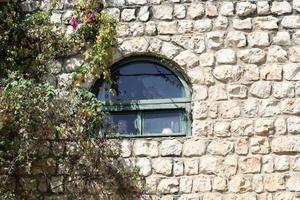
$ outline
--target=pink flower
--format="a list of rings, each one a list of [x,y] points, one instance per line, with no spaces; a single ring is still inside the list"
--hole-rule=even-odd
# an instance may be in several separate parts
[[[95,13],[89,13],[88,15],[88,19],[91,21],[95,21],[96,20],[96,16]]]
[[[76,18],[72,18],[70,23],[74,30],[75,29],[78,27],[78,20]]]

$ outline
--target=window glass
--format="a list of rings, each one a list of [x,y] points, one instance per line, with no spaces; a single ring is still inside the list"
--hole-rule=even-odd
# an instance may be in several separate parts
[[[178,112],[158,113],[153,113],[149,112],[151,113],[145,113],[142,115],[143,121],[143,132],[147,134],[155,134],[170,135],[174,133],[181,133],[182,112]]]
[[[135,121],[136,119],[136,114],[117,114],[111,113],[111,119],[114,125],[115,131],[123,135],[135,135],[136,133]]]
[[[98,98],[102,99],[111,100],[130,100],[153,99],[157,99],[176,98],[185,97],[185,91],[183,85],[174,73],[167,69],[154,63],[140,62],[133,62],[115,70],[112,74],[112,78],[114,82],[111,87],[117,94],[113,95],[109,92],[110,88],[107,83],[99,88]]]

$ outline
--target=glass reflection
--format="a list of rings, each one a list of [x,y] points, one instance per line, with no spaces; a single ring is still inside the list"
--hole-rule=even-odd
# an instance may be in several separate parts
[[[172,112],[168,113],[144,113],[143,116],[144,123],[143,126],[143,132],[149,134],[154,134],[159,133],[164,135],[165,134],[180,133],[181,131],[181,123],[182,113],[180,112]]]
[[[114,125],[115,131],[122,135],[132,135],[136,134],[135,122],[136,116],[135,114],[111,114],[111,119]]]
[[[183,85],[174,73],[167,69],[154,63],[138,62],[134,62],[136,63],[131,63],[118,69],[112,73],[112,79],[114,82],[111,87],[107,84],[102,85],[99,89],[98,98],[102,99],[111,100],[129,100],[152,99],[179,98],[186,96]],[[112,89],[117,93],[113,96],[108,90]]]

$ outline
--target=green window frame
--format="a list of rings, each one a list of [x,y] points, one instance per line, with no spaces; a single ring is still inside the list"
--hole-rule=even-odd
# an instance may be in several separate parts
[[[176,70],[168,64],[161,59],[156,57],[150,56],[136,56],[132,57],[126,58],[118,62],[111,67],[111,71],[112,73],[116,70],[129,65],[136,62],[144,62],[153,63],[158,65],[169,70],[178,78],[184,89],[185,95],[184,97],[176,98],[152,99],[130,100],[107,100],[99,99],[102,103],[105,110],[113,115],[114,114],[132,114],[136,115],[135,124],[135,134],[120,134],[121,137],[152,137],[175,136],[185,136],[191,134],[191,92],[190,88],[182,75]],[[143,128],[144,126],[145,117],[142,117],[148,113],[154,114],[173,113],[181,113],[180,120],[180,129],[180,133],[162,134],[145,133]],[[98,92],[97,90],[104,82],[100,79],[96,81],[96,82],[92,90],[95,95],[98,96]]]

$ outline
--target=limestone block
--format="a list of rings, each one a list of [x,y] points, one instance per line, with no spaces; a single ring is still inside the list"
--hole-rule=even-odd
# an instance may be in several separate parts
[[[132,36],[143,36],[145,31],[144,32],[145,26],[145,24],[141,22],[131,22],[133,23],[129,23],[129,25]]]
[[[262,172],[267,173],[272,173],[274,170],[274,160],[272,156],[270,155],[265,155],[267,156],[263,156],[262,159]]]
[[[147,48],[148,50],[149,45],[148,41],[145,38],[141,37],[136,37],[129,40],[125,40],[120,46],[120,48],[123,54],[128,55],[126,54],[130,54],[134,52],[146,52]]]
[[[160,174],[168,176],[172,174],[173,164],[172,159],[166,158],[157,158],[152,160],[152,167],[155,173]]]
[[[241,138],[237,139],[237,140],[235,144],[235,153],[239,154],[240,155],[244,155],[248,154],[248,139],[244,138]]]
[[[135,156],[149,156],[154,157],[158,156],[158,143],[157,141],[145,140],[137,140],[134,142],[133,151]]]
[[[198,20],[194,21],[194,31],[199,32],[206,32],[211,31],[212,27],[212,20],[208,19],[201,19],[203,20]]]
[[[228,101],[226,102],[222,102],[218,103],[219,116],[223,117],[225,119],[235,118],[240,116],[241,112],[240,106],[238,101]]]
[[[234,51],[231,49],[221,49],[216,52],[216,61],[220,64],[235,64],[236,62],[236,56],[235,51]]]
[[[239,57],[243,62],[251,64],[259,64],[264,63],[266,59],[266,55],[265,51],[257,48],[252,48],[250,49],[245,49],[240,51],[239,53]]]
[[[145,23],[145,30],[144,28],[145,33],[143,34],[148,35],[155,35],[157,31],[156,23],[152,21],[148,21],[150,22]],[[150,47],[153,45],[154,44],[150,43]],[[149,48],[149,49],[150,50],[151,48]],[[156,52],[158,52],[157,50]]]
[[[285,185],[284,176],[281,174],[268,174],[264,175],[264,182],[265,190],[269,192],[273,192],[285,189]]]
[[[159,177],[155,175],[153,176],[154,175],[150,176],[149,176],[145,178],[146,191],[150,193],[156,193],[157,186],[159,181],[160,181],[160,177]]]
[[[286,182],[286,186],[288,190],[289,189],[291,191],[295,191],[299,192],[300,190],[300,173],[294,173],[290,175]]]
[[[185,66],[191,68],[197,66],[199,63],[199,59],[197,55],[188,50],[181,52],[179,55],[174,58],[174,61],[180,65],[180,66],[184,66],[185,68]]]
[[[223,47],[224,41],[224,32],[214,31],[215,32],[211,32],[207,33],[207,47],[213,49],[217,49],[221,47],[222,45]]]
[[[204,193],[203,196],[203,200],[222,200],[222,195],[219,193]]]
[[[285,28],[289,28],[296,29],[300,28],[300,16],[298,15],[291,15],[287,16],[284,16],[281,22],[282,26]]]
[[[143,5],[147,4],[147,0],[126,0],[127,4],[132,5]],[[124,5],[123,3],[122,5]]]
[[[283,135],[285,134],[287,130],[287,126],[285,118],[281,117],[280,117],[276,119],[274,123],[275,129],[275,134],[279,135]]]
[[[228,154],[233,151],[233,148],[234,146],[232,142],[224,140],[217,139],[210,142],[207,148],[207,152],[210,154],[215,155],[219,155],[224,156]]]
[[[220,171],[221,173],[219,174],[221,174],[228,178],[234,176],[236,174],[238,167],[238,157],[235,155],[227,155],[229,156],[225,157],[224,161],[221,166],[218,167],[221,167]]]
[[[252,119],[236,119],[231,122],[230,130],[234,135],[235,136],[252,136],[253,134],[253,123]]]
[[[295,44],[299,45],[300,43],[300,31],[295,31],[295,32],[292,36],[292,40]]]
[[[292,4],[293,2],[293,9],[294,9],[299,12],[300,12],[300,1],[298,0],[293,0]]]
[[[261,101],[261,105],[259,109],[259,115],[265,117],[269,117],[278,115],[282,113],[281,104],[282,103],[278,100],[270,99],[264,99],[262,100]]]
[[[247,192],[252,190],[252,188],[251,181],[252,183],[251,177],[243,175],[236,175],[231,178],[228,183],[228,188],[229,192],[235,192],[233,193],[242,192]]]
[[[294,83],[288,82],[277,82],[273,84],[274,93],[274,97],[279,98],[290,98],[295,96],[295,88],[293,84]]]
[[[295,134],[300,134],[300,117],[298,116],[292,116],[288,118],[287,119],[287,127],[288,133]]]
[[[190,20],[179,20],[178,23],[177,33],[191,33],[193,28],[194,21]]]
[[[286,114],[294,114],[299,115],[300,113],[300,98],[296,98],[294,99],[285,99],[281,101],[282,112]]]
[[[173,162],[173,174],[176,176],[182,176],[184,172],[184,163],[182,159],[174,159]]]
[[[251,30],[252,28],[252,22],[251,18],[247,18],[245,19],[233,19],[233,25],[234,29],[239,30]]]
[[[167,4],[163,5],[158,5],[152,6],[153,17],[154,19],[163,20],[171,20],[173,17],[173,7],[170,5]]]
[[[247,97],[247,95],[248,87],[243,85],[228,85],[228,93],[230,98],[236,98],[243,99]]]
[[[278,20],[279,22],[278,18],[270,16],[265,16],[267,17],[258,17],[254,18],[254,26],[259,29],[264,30],[273,30],[278,29]]]
[[[229,32],[228,33],[226,39],[226,44],[231,47],[242,47],[246,46],[246,42],[247,42],[246,38],[245,33],[244,33],[240,31],[231,31]]]
[[[196,136],[204,136],[213,135],[213,123],[209,121],[197,120],[196,122],[194,119],[193,124],[193,135]]]
[[[197,19],[203,16],[205,12],[205,9],[203,4],[201,3],[196,2],[191,4],[190,5],[188,8],[187,12],[187,16],[192,19]]]
[[[299,153],[300,151],[300,137],[298,136],[281,136],[273,139],[271,143],[271,148],[274,153],[281,153],[279,154],[288,153]]]
[[[266,32],[259,31],[257,32],[252,32],[249,34],[248,35],[248,42],[250,47],[265,47],[269,45],[270,44],[269,39],[269,34]]]
[[[217,121],[214,126],[214,134],[219,137],[229,137],[231,134],[229,128],[230,130],[230,122],[222,121]]]
[[[200,158],[200,165],[199,172],[205,174],[217,174],[223,161],[223,158],[218,156],[213,156],[205,155]]]
[[[138,14],[138,19],[143,22],[145,22],[149,20],[150,14],[149,10],[149,6],[142,6],[139,11]]]
[[[257,115],[258,109],[258,101],[255,99],[247,99],[249,100],[245,100],[244,103],[243,110],[246,115],[246,116],[253,117]]]
[[[193,108],[193,119],[205,119],[208,115],[208,106],[206,102],[200,101],[199,103],[199,98],[194,98],[194,96],[198,96],[196,93],[193,97],[193,98],[195,101]],[[202,99],[203,101],[203,98],[200,98],[200,100]]]
[[[201,54],[199,58],[199,65],[202,67],[209,67],[213,66],[215,61],[214,54],[211,52],[208,52]]]
[[[186,7],[183,5],[179,4],[175,4],[174,7],[174,14],[175,18],[180,19],[182,19],[186,17]]]
[[[205,11],[207,16],[212,17],[218,16],[218,7],[216,3],[212,2],[208,1],[210,2],[206,2],[206,9]]]
[[[234,82],[240,80],[241,77],[243,72],[242,67],[239,65],[217,65],[213,70],[213,74],[215,78],[221,81],[226,82]]]
[[[190,158],[192,159],[185,159],[184,162],[184,171],[186,175],[197,175],[199,172],[199,159],[195,158]]]
[[[172,21],[170,22],[158,22],[157,27],[158,32],[161,34],[176,34],[177,32],[177,23],[176,21]]]
[[[128,22],[131,21],[135,20],[136,16],[135,15],[135,9],[124,9],[121,14],[121,20]]]
[[[161,143],[160,148],[160,152],[161,156],[180,156],[182,151],[182,143],[175,139],[171,139],[167,140],[163,140]]]
[[[200,156],[204,154],[206,149],[207,143],[205,140],[195,139],[189,139],[184,142],[183,151],[183,155],[188,156]]]
[[[257,11],[258,15],[266,15],[270,13],[270,6],[268,2],[269,1],[258,1],[257,4]]]
[[[276,200],[293,200],[294,198],[294,193],[292,192],[276,192],[278,193],[274,193],[273,199]]]
[[[213,190],[214,190],[222,192],[226,190],[227,186],[227,182],[225,178],[224,177],[216,176],[213,180]]]
[[[131,147],[132,149],[131,145],[132,146],[130,141],[126,140],[122,140],[121,145],[121,153],[122,157],[126,158],[131,156]]]
[[[256,10],[256,4],[248,2],[238,2],[236,6],[236,12],[238,16],[247,16],[255,12]]]
[[[269,141],[267,137],[253,137],[255,138],[251,138],[250,143],[251,146],[250,149],[253,154],[268,154],[270,151],[270,146]]]
[[[282,65],[271,63],[273,64],[267,64],[262,67],[260,73],[261,78],[264,80],[282,80]]]
[[[183,193],[191,193],[193,184],[193,179],[189,177],[182,177],[184,178],[180,178],[180,182],[179,191]]]
[[[142,176],[149,176],[151,173],[151,164],[150,159],[146,158],[138,158],[136,163],[136,167],[140,168],[139,169],[139,174]]]
[[[228,18],[223,16],[221,16],[217,17],[214,21],[214,27],[217,29],[222,30],[227,28],[229,23],[229,22]]]
[[[283,46],[287,46],[291,45],[291,40],[289,32],[285,31],[280,31],[279,33],[278,31],[273,39],[273,44]]]
[[[225,84],[219,84],[209,87],[209,98],[213,100],[223,100],[227,99],[227,94],[225,86]]]
[[[274,167],[276,171],[284,171],[289,170],[289,157],[287,156],[275,156],[274,161]]]
[[[259,98],[268,98],[270,96],[271,92],[271,83],[266,81],[258,81],[254,83],[253,83],[250,88],[250,94],[251,94],[256,97]]]
[[[256,119],[254,127],[255,134],[261,136],[267,136],[273,134],[274,134],[274,121],[273,119],[265,118],[258,118],[260,119]]]
[[[293,62],[300,62],[300,46],[294,46],[296,47],[291,47],[289,48],[290,60]]]
[[[283,65],[283,75],[286,80],[299,81],[300,79],[300,64],[296,63],[291,63]]]
[[[233,16],[234,14],[234,5],[233,3],[228,1],[224,1],[220,6],[220,7],[219,11],[221,15],[226,16]]]
[[[243,174],[244,173],[259,173],[261,169],[261,157],[253,156],[250,156],[246,157],[241,157],[239,161],[239,166]]]
[[[210,178],[209,176],[205,176],[201,175],[202,176],[197,176],[193,178],[193,192],[205,192],[210,191],[212,187]]]
[[[285,14],[290,13],[292,12],[292,8],[289,2],[285,1],[273,1],[271,8],[271,12],[278,15],[282,15]]]
[[[258,193],[262,193],[264,190],[263,175],[259,174],[255,174],[253,177],[252,182],[252,187],[254,191]],[[254,199],[256,199],[255,197]]]
[[[181,49],[178,47],[169,42],[163,42],[162,46],[160,51],[161,55],[165,56],[170,59],[172,59],[179,53]]]
[[[279,63],[283,63],[287,61],[288,59],[288,55],[287,53],[282,47],[274,45],[275,46],[271,46],[268,50],[267,61],[270,62]]]
[[[175,193],[179,191],[179,182],[177,178],[168,178],[160,180],[160,181],[158,185],[157,190],[159,193],[166,194],[170,194]]]
[[[242,78],[244,83],[251,83],[251,82],[259,80],[260,75],[259,68],[257,65],[253,64],[248,64],[243,66],[244,68],[244,73]]]

